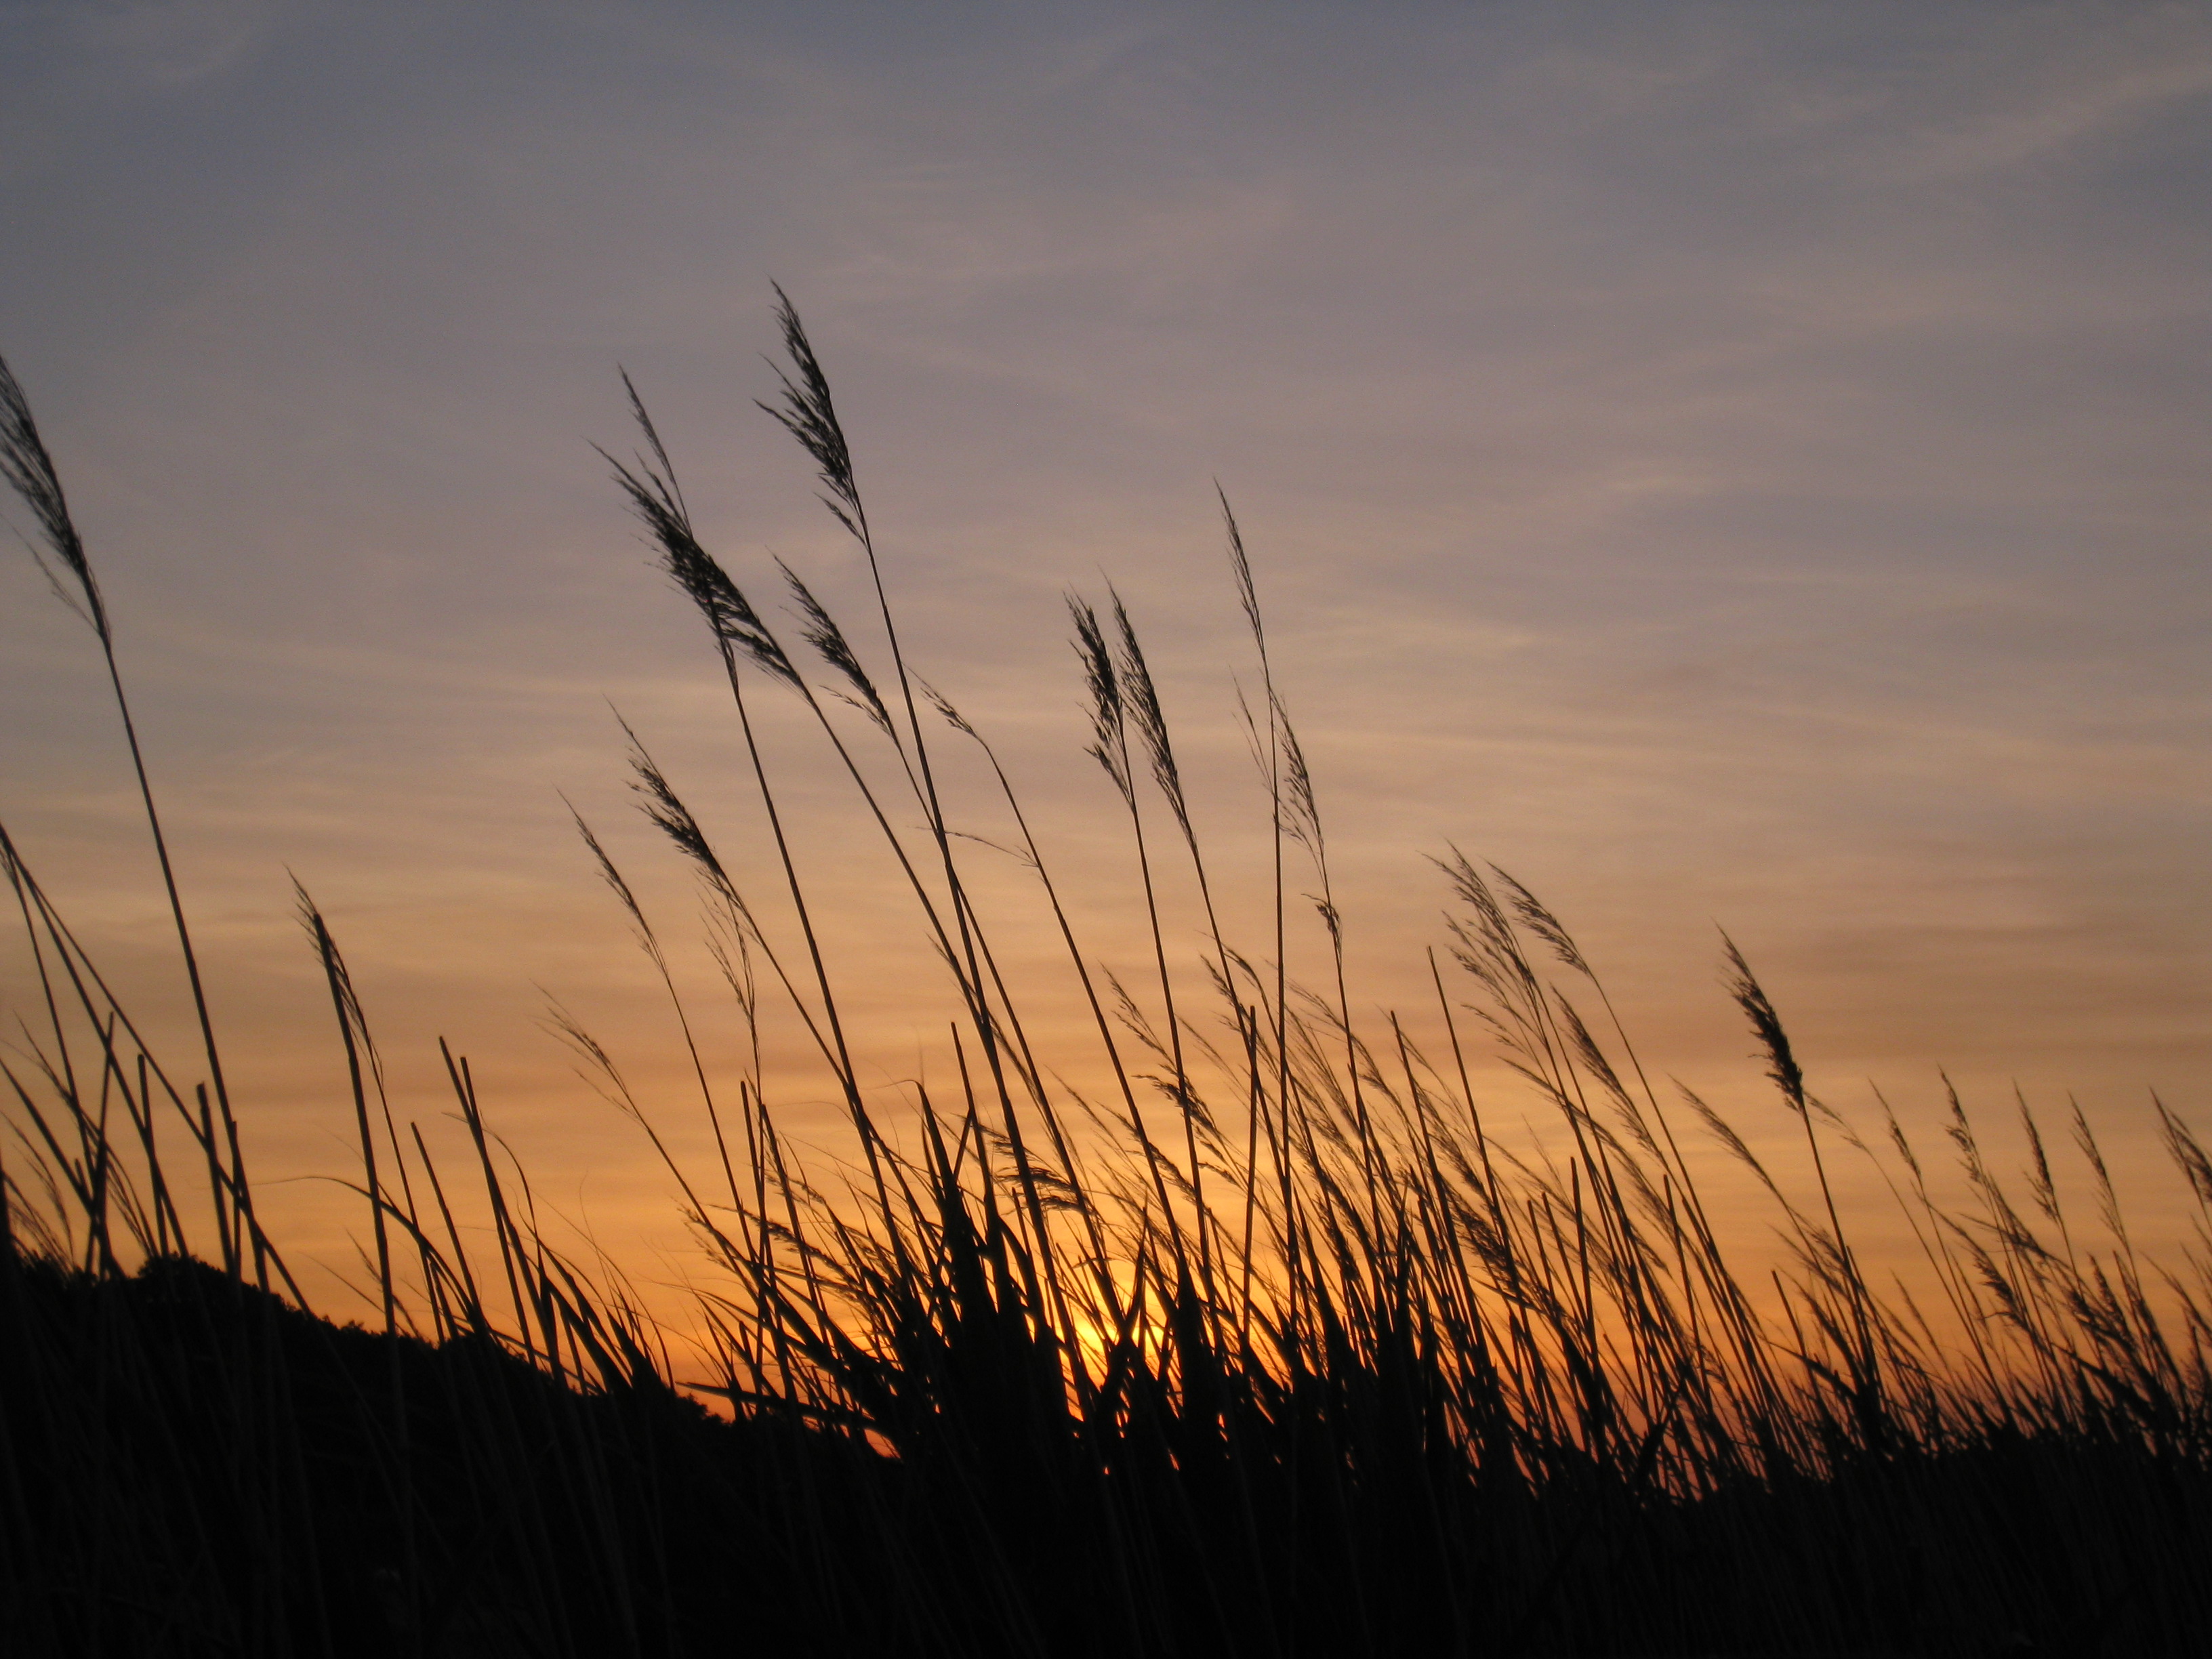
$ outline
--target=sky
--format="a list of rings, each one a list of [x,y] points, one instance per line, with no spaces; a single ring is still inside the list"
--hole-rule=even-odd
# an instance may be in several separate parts
[[[2212,1129],[2209,477],[2212,9],[2202,4],[352,4],[332,0],[0,1],[0,346],[31,396],[107,594],[267,1207],[314,1261],[347,1266],[343,1063],[290,893],[305,882],[346,948],[405,1111],[445,1134],[436,1038],[465,1053],[543,1195],[653,1279],[685,1272],[665,1177],[543,1026],[550,998],[599,1035],[641,1096],[688,1124],[675,1030],[571,825],[564,794],[603,834],[708,1006],[696,891],[628,794],[618,710],[763,880],[767,854],[710,643],[641,543],[594,445],[627,451],[626,368],[660,424],[708,543],[765,600],[786,558],[874,650],[864,570],[769,418],[775,282],[802,313],[839,398],[910,659],[999,744],[1101,960],[1142,969],[1133,866],[1090,740],[1062,596],[1121,594],[1154,661],[1234,927],[1264,934],[1265,806],[1235,715],[1257,672],[1224,558],[1218,483],[1252,550],[1278,679],[1312,763],[1361,1017],[1434,1006],[1425,956],[1449,897],[1429,858],[1456,846],[1524,879],[1577,932],[1650,1065],[1736,1110],[1753,1146],[1794,1154],[1719,975],[1723,927],[1766,981],[1822,1097],[1856,1113],[1876,1085],[1933,1136],[1948,1073],[2002,1146],[2014,1087],[2052,1113],[2075,1092],[2152,1218],[2179,1218],[2179,1187],[2157,1166],[2148,1091]],[[185,1053],[189,1009],[94,645],[18,546],[0,566],[0,817],[150,1025]],[[945,1004],[911,915],[791,708],[761,705],[881,1087],[930,1072]],[[793,1121],[835,1145],[834,1112],[794,1081]],[[1006,834],[979,776],[961,776],[977,836]],[[14,946],[0,983],[11,1024],[30,993]],[[981,880],[1035,923],[1012,866]],[[1194,964],[1200,938],[1182,890],[1172,942]],[[709,1058],[734,1065],[733,1025],[708,1019]]]

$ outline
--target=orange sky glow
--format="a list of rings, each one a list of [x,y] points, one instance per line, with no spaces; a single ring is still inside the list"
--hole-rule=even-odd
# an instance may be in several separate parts
[[[1575,931],[1650,1072],[1726,1110],[1779,1175],[1808,1176],[1722,979],[1721,928],[1741,945],[1789,1024],[1814,1092],[1869,1127],[1877,1086],[1939,1164],[1947,1074],[1986,1130],[2001,1174],[2022,1158],[2016,1090],[2060,1140],[2070,1097],[2102,1138],[2145,1238],[2179,1249],[2191,1236],[2149,1092],[2212,1130],[2206,226],[2212,15],[2196,6],[547,7],[526,39],[488,9],[185,0],[0,14],[0,345],[33,400],[113,612],[267,1217],[328,1311],[358,1315],[333,1274],[359,1278],[350,1103],[324,985],[291,909],[294,876],[313,892],[349,960],[389,1067],[394,1110],[459,1157],[436,1039],[466,1054],[548,1214],[567,1217],[676,1319],[704,1267],[676,1217],[672,1182],[547,1025],[554,1005],[589,1029],[683,1158],[712,1152],[678,1028],[576,833],[565,795],[631,881],[666,945],[714,1082],[732,1088],[751,1036],[720,983],[702,892],[636,807],[615,710],[650,748],[787,940],[791,925],[728,693],[704,629],[661,574],[592,445],[628,453],[619,365],[652,406],[708,544],[781,627],[786,561],[886,673],[867,574],[807,465],[756,406],[775,393],[771,281],[803,313],[838,396],[912,666],[981,731],[1006,764],[1087,957],[1152,1012],[1158,985],[1126,817],[1091,742],[1065,594],[1127,605],[1161,687],[1229,942],[1258,963],[1273,951],[1268,797],[1237,712],[1260,670],[1224,550],[1217,483],[1236,507],[1267,614],[1273,673],[1310,758],[1343,923],[1350,1005],[1367,1039],[1387,1047],[1390,1013],[1440,1071],[1449,1053],[1428,954],[1452,898],[1432,860],[1455,848],[1526,881]],[[0,818],[126,999],[184,1071],[192,1037],[184,987],[95,644],[23,554],[0,562]],[[895,866],[803,708],[778,688],[750,691],[872,1098],[908,1134],[916,1085],[957,1096],[956,1002]],[[1073,1091],[1107,1074],[1052,919],[980,757],[945,732],[945,787],[1003,968],[1044,1063]],[[851,1155],[835,1091],[772,995],[763,997],[763,1086],[825,1162]],[[1147,805],[1181,993],[1206,1024],[1199,890],[1164,811]],[[1486,1120],[1517,1145],[1548,1139],[1542,1103],[1463,1029]],[[1914,1251],[1879,1175],[1844,1159],[1863,1251],[1906,1272]],[[1770,1249],[1771,1218],[1720,1148],[1694,1153],[1748,1252]],[[1293,859],[1294,976],[1330,990],[1311,866]],[[18,941],[0,952],[0,1012],[30,1020],[35,985]]]

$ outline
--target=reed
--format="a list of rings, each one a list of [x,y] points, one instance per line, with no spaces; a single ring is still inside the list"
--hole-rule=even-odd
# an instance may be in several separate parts
[[[2034,1158],[2023,1203],[1991,1171],[1966,1104],[1952,1097],[1947,1133],[1972,1207],[1947,1210],[1886,1101],[1874,1137],[1812,1094],[1772,997],[1731,943],[1728,983],[1808,1146],[1814,1192],[1793,1194],[1709,1103],[1656,1087],[1572,935],[1532,892],[1454,850],[1438,861],[1454,917],[1426,966],[1436,1007],[1359,1021],[1314,780],[1273,673],[1253,567],[1224,498],[1228,570],[1251,635],[1259,695],[1243,708],[1271,830],[1257,943],[1234,938],[1209,859],[1138,627],[1118,596],[1069,602],[1096,758],[1133,849],[1147,973],[1126,983],[1079,938],[1066,886],[988,738],[915,670],[821,359],[779,289],[782,423],[869,571],[875,615],[849,631],[793,571],[779,572],[798,623],[789,642],[706,544],[641,396],[625,381],[639,442],[613,478],[708,635],[769,836],[764,869],[730,858],[634,732],[638,804],[703,886],[729,998],[687,991],[635,890],[582,818],[576,827],[674,1008],[714,1159],[702,1173],[580,1021],[558,1026],[662,1164],[713,1273],[684,1380],[617,1267],[556,1249],[460,1055],[443,1054],[493,1244],[472,1255],[454,1215],[455,1181],[385,1101],[380,1052],[330,924],[302,891],[301,920],[328,990],[359,1143],[371,1332],[313,1317],[258,1223],[177,889],[162,859],[214,1092],[155,1057],[11,839],[0,850],[42,1002],[5,1074],[12,1141],[0,1150],[0,1619],[36,1653],[681,1653],[769,1647],[921,1655],[2194,1653],[2212,1607],[2212,1289],[2203,1258],[2160,1264],[2137,1250],[2087,1119],[2069,1125],[2100,1209],[2094,1226],[2067,1214],[2035,1114],[2016,1106]],[[871,1102],[825,890],[759,729],[774,698],[791,702],[892,864],[929,945],[957,1088]],[[0,369],[0,459],[100,643],[129,731],[107,614],[27,403]],[[1870,1285],[1829,1175],[1841,1156],[1872,1159],[1889,1182],[1946,1306]],[[1716,1227],[1680,1129],[1694,1123],[1766,1190],[1790,1256],[1760,1284]],[[807,1082],[762,1068],[763,1028],[798,1030],[850,1125],[849,1164],[802,1154],[783,1119]],[[1087,1041],[1073,1049],[1029,979],[1007,973],[1017,932],[1039,927],[1062,948]],[[1557,1121],[1550,1153],[1501,1141],[1475,1044],[1499,1056]],[[1015,914],[972,863],[987,811],[1034,882]],[[2154,1103],[2168,1154],[2212,1226],[2212,1163],[2179,1114]],[[730,1019],[750,1035],[751,1068],[720,1077],[695,1034]]]

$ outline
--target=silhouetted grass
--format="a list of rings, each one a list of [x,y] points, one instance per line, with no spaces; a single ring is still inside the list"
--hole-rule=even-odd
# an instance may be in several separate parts
[[[878,642],[860,644],[788,568],[793,647],[703,544],[661,439],[630,389],[642,447],[615,478],[716,651],[774,854],[763,872],[732,862],[633,733],[640,805],[701,879],[752,1068],[718,1077],[693,1038],[702,1019],[635,890],[588,825],[578,826],[678,1012],[715,1157],[691,1170],[582,1024],[561,1029],[666,1165],[715,1280],[697,1310],[725,1421],[678,1392],[656,1332],[616,1271],[555,1250],[458,1057],[445,1059],[496,1250],[465,1247],[450,1179],[384,1103],[381,1063],[336,939],[301,893],[354,1099],[376,1332],[313,1318],[258,1223],[205,1019],[208,1088],[171,1080],[9,840],[0,847],[43,996],[6,1071],[14,1142],[0,1150],[0,1621],[26,1652],[1093,1655],[2196,1653],[2212,1611],[2212,1397],[2205,1264],[2140,1256],[2085,1119],[2071,1130],[2100,1199],[2094,1230],[2064,1213],[2036,1120],[2025,1212],[1991,1173],[1955,1097],[1948,1132],[1977,1207],[1947,1212],[1886,1103],[1882,1155],[1809,1092],[1774,1002],[1731,944],[1729,982],[1811,1152],[1816,1191],[1794,1197],[1704,1101],[1655,1089],[1571,936],[1532,893],[1454,852],[1438,866],[1455,906],[1430,1011],[1359,1024],[1314,782],[1273,672],[1255,577],[1224,500],[1231,575],[1255,641],[1259,695],[1244,712],[1273,828],[1262,938],[1231,939],[1139,633],[1121,600],[1070,602],[1096,758],[1131,837],[1148,973],[1125,984],[1080,943],[1058,873],[985,736],[910,666],[825,373],[780,292],[787,368],[774,414],[801,443],[872,577]],[[959,1088],[871,1106],[839,988],[869,965],[832,957],[800,827],[757,737],[763,697],[794,698],[896,866],[937,960]],[[1948,1304],[1931,1313],[1869,1284],[1830,1186],[1844,1151],[1881,1164]],[[1748,1287],[1712,1224],[1676,1132],[1694,1121],[1766,1187],[1791,1252],[1787,1270]],[[127,723],[106,611],[21,391],[0,375],[6,471],[96,630]],[[844,1170],[799,1155],[757,1060],[763,1021],[794,1020],[847,1113],[857,1159]],[[1039,1005],[999,945],[1026,920],[1060,940],[1095,1044],[1039,1052]],[[1470,1056],[1479,1039],[1558,1115],[1557,1155],[1512,1151],[1489,1133]],[[1029,916],[995,917],[969,878],[975,822],[990,811],[1036,881]],[[2212,1165],[2179,1116],[2156,1105],[2169,1153],[2208,1207]],[[1188,860],[1201,959],[1179,961],[1168,866]],[[198,972],[173,883],[168,888],[198,1007]],[[1294,948],[1322,964],[1317,989],[1291,975]]]

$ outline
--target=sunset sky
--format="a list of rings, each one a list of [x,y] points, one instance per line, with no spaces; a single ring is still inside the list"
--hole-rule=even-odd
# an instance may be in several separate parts
[[[862,570],[757,398],[773,395],[772,280],[802,312],[837,392],[913,660],[999,744],[1100,957],[1140,970],[1131,865],[1089,738],[1061,594],[1117,586],[1152,652],[1233,917],[1261,951],[1265,805],[1234,715],[1255,668],[1222,553],[1218,479],[1254,555],[1279,679],[1312,759],[1359,1007],[1419,1010],[1444,887],[1424,858],[1455,844],[1523,878],[1577,928],[1651,1066],[1740,1110],[1755,1146],[1788,1140],[1718,975],[1719,926],[1760,969],[1823,1096],[1850,1113],[1876,1083],[1933,1137],[1945,1067],[1990,1120],[2076,1091],[2157,1216],[2179,1214],[2179,1188],[2155,1164],[2148,1090],[2212,1129],[2211,660],[2212,7],[2190,4],[349,4],[341,0],[0,1],[0,346],[32,397],[106,589],[269,1204],[308,1255],[345,1265],[339,1197],[351,1123],[334,1029],[290,905],[296,872],[346,945],[406,1112],[437,1120],[437,1036],[465,1051],[542,1193],[657,1275],[678,1271],[666,1181],[538,1024],[550,995],[600,1036],[643,1093],[688,1123],[674,1030],[568,822],[562,792],[601,830],[713,1009],[691,884],[632,808],[611,701],[763,880],[726,695],[700,623],[652,564],[592,445],[629,447],[619,365],[652,405],[711,547],[766,602],[781,554],[877,649]],[[95,646],[19,547],[0,561],[0,818],[181,1062],[189,1010]],[[763,696],[884,1087],[930,1068],[949,1002],[845,799],[785,702]],[[961,774],[976,835],[1006,834],[978,778]],[[11,939],[0,985],[11,1026],[30,991]]]

